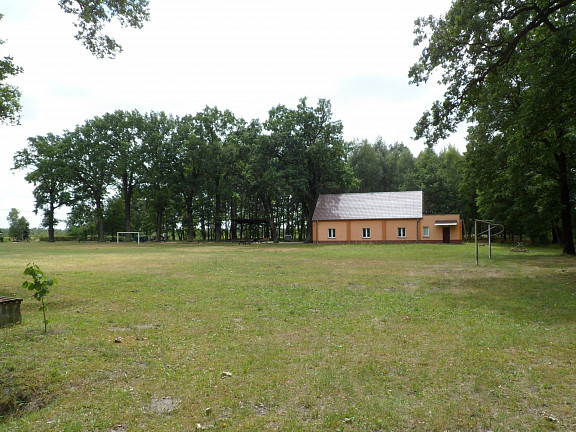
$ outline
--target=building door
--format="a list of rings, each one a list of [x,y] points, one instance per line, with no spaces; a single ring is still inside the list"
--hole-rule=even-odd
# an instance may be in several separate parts
[[[450,227],[443,227],[443,243],[450,243]]]

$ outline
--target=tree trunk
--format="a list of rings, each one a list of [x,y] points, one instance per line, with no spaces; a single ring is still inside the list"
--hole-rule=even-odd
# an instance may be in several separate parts
[[[101,200],[98,197],[96,200],[96,204],[97,226],[97,230],[98,242],[105,242],[104,229],[103,213]]]
[[[157,210],[156,215],[156,237],[155,241],[157,242],[161,242],[162,238],[162,226],[163,212]]]
[[[561,217],[562,230],[561,233],[563,249],[564,254],[576,255],[576,252],[574,244],[572,226],[571,207],[569,179],[567,165],[567,158],[565,153],[561,153],[559,154],[555,154],[555,158],[558,165],[559,175],[558,180],[560,191]]]
[[[230,210],[231,214],[230,216],[231,224],[230,230],[231,228],[231,240],[237,240],[237,222],[235,222],[235,219],[237,219],[237,203],[235,199],[233,199],[232,198]]]
[[[55,211],[53,202],[51,201],[49,205],[49,209],[47,217],[48,217],[48,241],[51,242],[55,242],[54,233],[54,211]]]
[[[276,228],[274,220],[274,216],[270,197],[269,196],[264,199],[264,205],[266,217],[272,238],[272,240],[275,244],[279,242]]]
[[[306,234],[305,243],[313,243],[313,213],[312,209],[315,207],[315,203],[311,206],[307,204],[303,204],[303,219],[305,223]]]
[[[222,233],[221,220],[221,197],[218,191],[215,196],[215,201],[214,230],[214,236],[215,242],[220,242]]]
[[[201,222],[201,234],[204,241],[206,241],[207,237],[206,226],[205,222],[204,217],[202,217]]]
[[[124,230],[127,232],[131,231],[131,203],[132,189],[128,186],[127,182],[127,178],[123,178],[123,187],[124,209]],[[132,242],[132,234],[126,234],[125,238],[125,242]]]
[[[189,196],[185,196],[186,210],[186,214],[187,236],[187,241],[191,243],[194,239],[194,228],[193,213],[192,198],[190,194]]]

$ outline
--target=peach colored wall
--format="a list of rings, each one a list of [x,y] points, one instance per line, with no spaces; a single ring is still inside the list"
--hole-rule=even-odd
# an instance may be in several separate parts
[[[387,220],[386,227],[386,237],[387,241],[417,241],[417,223],[419,227],[419,222],[415,219],[397,219],[392,220]],[[398,228],[402,227],[406,228],[406,238],[398,238]]]
[[[314,221],[314,227],[313,238],[315,242],[317,234],[320,242],[345,242],[349,241],[347,231],[348,221],[320,221],[318,230],[316,230],[316,221]],[[336,231],[336,239],[328,238],[328,229],[333,227]]]
[[[382,220],[351,220],[350,223],[350,241],[356,242],[359,241],[382,241]],[[363,232],[363,228],[370,228],[370,238],[365,240],[362,236]]]
[[[427,215],[422,218],[420,225],[420,235],[422,241],[441,242],[443,241],[443,227],[434,225],[436,220],[458,220],[458,225],[454,226],[450,226],[450,238],[451,242],[462,242],[462,222],[458,214],[449,214],[447,215]],[[429,237],[422,237],[423,226],[428,226],[430,235]]]
[[[413,242],[418,241],[427,242],[443,242],[443,227],[434,225],[436,220],[457,220],[459,225],[450,227],[450,236],[451,242],[462,242],[462,222],[459,215],[427,215],[420,219],[363,220],[335,221],[314,221],[313,242],[329,243],[364,242]],[[363,228],[371,228],[371,239],[362,238]],[[328,239],[328,228],[334,228],[336,232],[336,239]],[[397,237],[400,226],[406,228],[406,238]],[[423,226],[429,226],[429,237],[423,237]]]

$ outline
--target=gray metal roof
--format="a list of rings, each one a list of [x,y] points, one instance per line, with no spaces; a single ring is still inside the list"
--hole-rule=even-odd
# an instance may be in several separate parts
[[[412,191],[408,192],[387,192],[369,193],[325,194],[319,196],[313,218],[315,220],[348,220],[371,219],[401,219],[422,218],[423,210],[423,195],[422,191]]]

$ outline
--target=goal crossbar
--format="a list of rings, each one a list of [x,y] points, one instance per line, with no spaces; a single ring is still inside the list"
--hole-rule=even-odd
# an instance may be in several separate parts
[[[120,243],[120,234],[137,234],[137,243],[140,244],[140,232],[117,232],[117,244]]]

